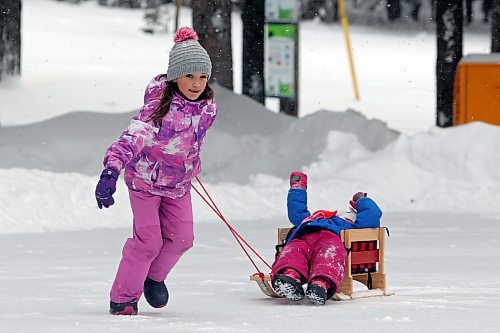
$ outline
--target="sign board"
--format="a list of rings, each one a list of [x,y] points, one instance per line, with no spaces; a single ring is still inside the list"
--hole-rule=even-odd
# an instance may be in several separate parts
[[[267,22],[297,22],[299,15],[299,2],[296,0],[266,0],[265,17]]]
[[[270,97],[278,97],[295,98],[295,72],[296,68],[295,63],[295,52],[297,33],[297,26],[294,24],[268,24],[266,27],[267,47],[266,62],[266,95]]]
[[[265,0],[265,34],[266,38],[265,71],[265,93],[267,97],[275,97],[280,99],[280,111],[289,115],[298,116],[298,35],[299,29],[298,24],[300,0]]]

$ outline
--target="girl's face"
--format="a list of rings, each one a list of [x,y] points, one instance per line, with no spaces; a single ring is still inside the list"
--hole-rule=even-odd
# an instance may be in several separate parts
[[[172,81],[176,82],[181,93],[186,97],[191,100],[197,100],[204,91],[208,81],[208,74],[204,73],[196,72],[178,78]]]

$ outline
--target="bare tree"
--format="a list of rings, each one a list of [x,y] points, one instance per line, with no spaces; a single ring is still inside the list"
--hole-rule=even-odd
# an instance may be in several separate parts
[[[243,25],[242,80],[243,84],[242,93],[263,104],[265,103],[264,82],[264,34],[265,12],[265,0],[246,0],[241,14]]]
[[[493,0],[491,16],[491,36],[492,40],[491,47],[491,51],[492,53],[496,53],[500,52],[500,0]]]
[[[21,0],[1,0],[0,3],[0,80],[4,74],[11,75],[20,75],[21,59]]]
[[[388,17],[390,21],[394,21],[400,19],[401,15],[401,9],[400,0],[387,0],[387,5]]]
[[[232,0],[197,0],[192,2],[193,23],[193,27],[200,37],[200,42],[207,50],[211,58],[213,67],[212,70],[212,79],[219,84],[229,89],[233,90],[232,44],[231,46],[231,12]]]
[[[436,1],[437,39],[437,55],[436,76],[437,92],[437,107],[436,124],[441,127],[447,127],[452,125],[453,86],[455,77],[455,73],[458,63],[462,57],[463,33],[463,8],[462,1]]]

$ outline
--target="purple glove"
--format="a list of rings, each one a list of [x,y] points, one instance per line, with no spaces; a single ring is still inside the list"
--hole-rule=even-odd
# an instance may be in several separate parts
[[[300,188],[306,190],[307,188],[307,175],[304,173],[295,171],[290,174],[290,187],[293,188]]]
[[[114,204],[114,200],[112,196],[116,190],[116,183],[120,173],[116,169],[107,168],[102,171],[99,182],[96,187],[95,194],[97,202],[99,208],[102,209],[103,205],[106,209],[107,208]]]
[[[362,192],[358,192],[353,195],[352,200],[349,201],[350,205],[355,209],[357,209],[357,202],[362,198],[367,196],[367,193]]]

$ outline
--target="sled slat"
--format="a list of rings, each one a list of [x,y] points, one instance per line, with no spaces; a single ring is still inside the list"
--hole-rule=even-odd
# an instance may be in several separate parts
[[[379,238],[379,229],[382,229],[380,228],[365,228],[363,229],[352,229],[342,230],[341,233],[341,237],[343,241],[345,241],[346,233],[347,235],[348,233],[350,242],[364,241],[373,240],[378,240]]]

